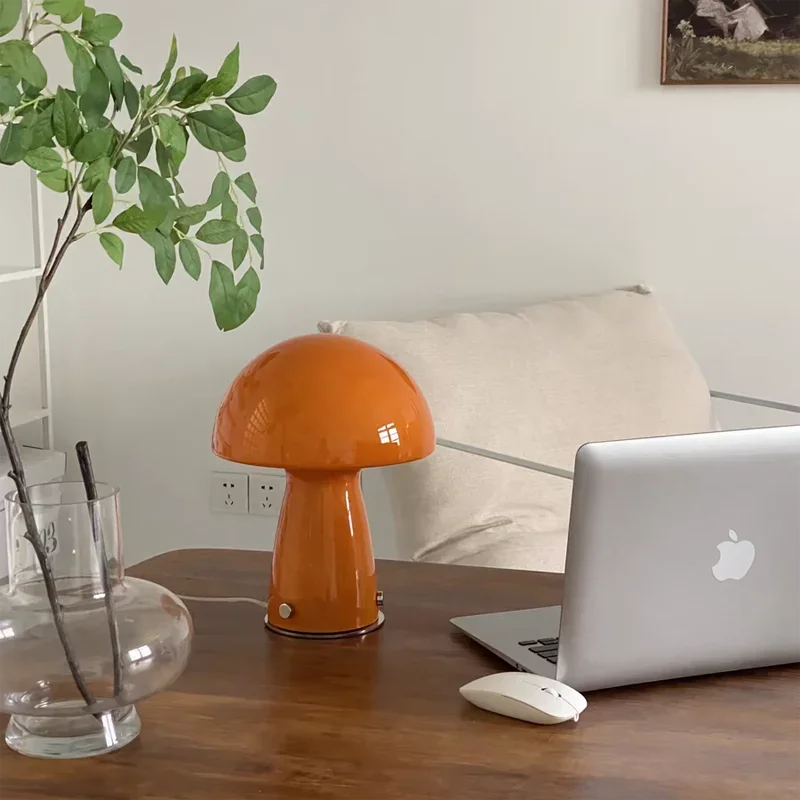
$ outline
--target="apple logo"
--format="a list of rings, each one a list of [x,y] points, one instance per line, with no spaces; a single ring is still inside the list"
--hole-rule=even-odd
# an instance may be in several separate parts
[[[729,530],[729,541],[724,541],[716,546],[719,551],[719,560],[712,568],[712,572],[717,581],[738,580],[745,576],[754,562],[755,554],[755,548],[751,541],[739,541],[738,536],[734,530]]]

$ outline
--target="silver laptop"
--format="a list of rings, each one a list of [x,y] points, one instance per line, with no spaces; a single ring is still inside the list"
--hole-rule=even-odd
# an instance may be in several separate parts
[[[562,606],[456,618],[453,624],[518,669],[552,677],[580,691],[800,661],[800,426],[586,444],[577,452]]]

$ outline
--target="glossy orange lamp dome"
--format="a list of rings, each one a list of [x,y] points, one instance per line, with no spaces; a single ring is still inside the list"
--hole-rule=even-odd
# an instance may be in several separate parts
[[[431,414],[422,393],[411,377],[390,356],[357,339],[331,334],[314,334],[283,341],[253,360],[232,383],[217,414],[212,448],[219,457],[242,464],[286,469],[288,480],[276,534],[266,626],[289,635],[329,638],[366,633],[382,624],[370,533],[360,483],[360,471],[365,468],[394,465],[423,458],[434,452],[435,438]]]

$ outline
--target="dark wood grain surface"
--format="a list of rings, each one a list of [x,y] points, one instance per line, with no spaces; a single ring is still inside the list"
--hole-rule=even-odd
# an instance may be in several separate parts
[[[561,592],[561,576],[466,567],[379,562],[379,584],[386,594],[386,626],[362,640],[327,642],[296,641],[265,632],[262,609],[248,604],[188,603],[197,627],[194,653],[186,673],[172,689],[138,705],[144,728],[138,740],[120,752],[88,761],[52,762],[26,759],[2,747],[0,754],[0,796],[5,800],[239,800],[285,798],[296,800],[381,800],[443,798],[458,800],[534,800],[672,800],[800,798],[800,671],[787,667],[593,693],[580,723],[538,727],[477,710],[461,699],[457,687],[479,676],[504,669],[504,664],[454,630],[448,621],[452,616],[557,603]],[[168,553],[130,570],[134,574],[157,581],[182,594],[265,598],[270,555],[266,553],[199,550]]]

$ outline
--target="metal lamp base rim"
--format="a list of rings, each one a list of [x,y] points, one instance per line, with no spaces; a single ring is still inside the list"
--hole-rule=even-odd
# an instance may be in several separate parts
[[[287,637],[304,639],[321,640],[329,640],[347,638],[361,636],[377,630],[384,624],[385,616],[383,612],[379,610],[377,620],[373,623],[367,626],[357,629],[339,632],[321,633],[311,633],[294,631],[280,628],[275,626],[270,623],[267,617],[265,617],[265,627],[270,631]]]

